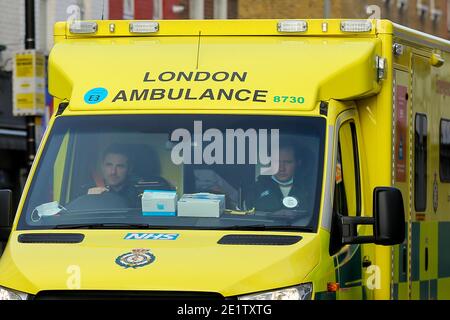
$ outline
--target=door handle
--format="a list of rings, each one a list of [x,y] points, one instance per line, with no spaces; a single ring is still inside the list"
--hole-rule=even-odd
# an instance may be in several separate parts
[[[363,268],[367,268],[372,265],[372,263],[368,258],[366,255],[363,259],[362,266]]]

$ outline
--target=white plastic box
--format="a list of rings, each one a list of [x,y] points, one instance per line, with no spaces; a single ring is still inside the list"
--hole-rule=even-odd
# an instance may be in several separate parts
[[[218,218],[223,213],[225,204],[225,195],[221,195],[206,193],[199,193],[195,194],[186,194],[182,196],[180,200],[178,200],[177,211],[178,209],[178,216],[185,217],[213,217]]]
[[[142,214],[145,216],[176,216],[177,196],[176,191],[150,190],[145,190],[142,197]]]

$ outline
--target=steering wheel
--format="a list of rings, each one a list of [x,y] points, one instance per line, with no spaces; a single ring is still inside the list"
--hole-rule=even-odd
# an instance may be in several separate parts
[[[283,209],[280,209],[270,214],[271,219],[272,218],[289,221],[293,221],[302,218],[308,217],[310,214],[308,211],[304,210]]]
[[[128,206],[126,199],[114,192],[106,191],[100,194],[90,194],[82,195],[65,206],[68,211],[75,210],[95,210],[114,209],[127,208]]]

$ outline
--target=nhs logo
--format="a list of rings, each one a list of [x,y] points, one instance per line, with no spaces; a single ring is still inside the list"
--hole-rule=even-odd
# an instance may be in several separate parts
[[[178,238],[179,234],[158,233],[128,233],[125,237],[124,239],[127,240],[175,240]]]

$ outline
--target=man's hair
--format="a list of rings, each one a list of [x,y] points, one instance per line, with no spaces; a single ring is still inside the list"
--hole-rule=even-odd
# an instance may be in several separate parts
[[[297,161],[302,160],[298,149],[299,149],[297,145],[294,141],[286,139],[287,140],[281,140],[279,144],[279,151],[284,150],[291,150],[294,156],[296,162]]]
[[[130,160],[129,151],[126,145],[122,144],[112,144],[109,146],[103,151],[102,156],[102,161],[104,161],[107,155],[110,154],[117,154],[122,155],[127,158],[128,165],[130,165]]]
[[[284,150],[292,150],[295,160],[296,164],[301,163],[302,168],[305,170],[311,166],[310,157],[307,155],[313,154],[310,148],[305,144],[300,141],[296,141],[292,139],[287,138],[285,139],[281,139],[279,145],[279,151]]]

